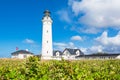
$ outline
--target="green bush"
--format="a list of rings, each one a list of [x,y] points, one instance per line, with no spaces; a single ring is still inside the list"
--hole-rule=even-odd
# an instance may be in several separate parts
[[[67,61],[63,59],[64,60],[58,61],[53,60],[49,61],[40,61],[40,58],[38,57],[29,57],[28,59],[19,61],[15,60],[0,60],[0,79],[3,80],[120,80],[120,60],[87,60],[71,61]]]

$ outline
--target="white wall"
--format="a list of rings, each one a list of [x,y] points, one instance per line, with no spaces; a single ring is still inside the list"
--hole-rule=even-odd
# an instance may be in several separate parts
[[[12,55],[11,59],[12,58],[14,58],[23,59],[27,58],[34,55],[31,54],[20,54],[16,55]],[[26,56],[26,57],[25,58],[25,56]]]
[[[120,59],[120,55],[119,54],[116,58],[116,59]]]

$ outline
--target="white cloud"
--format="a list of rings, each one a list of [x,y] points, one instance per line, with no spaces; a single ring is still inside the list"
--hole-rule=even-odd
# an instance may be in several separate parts
[[[63,47],[68,45],[65,43],[60,43],[54,42],[53,45],[56,46],[63,46]]]
[[[90,54],[100,52],[104,52],[103,49],[104,51],[104,47],[101,45],[94,45],[88,48],[84,48],[86,47],[83,48],[83,47],[80,48],[83,53],[86,54]]]
[[[75,46],[73,42],[65,43],[59,42],[55,42],[53,43],[54,49],[60,50],[64,50],[66,48],[78,48],[76,47]]]
[[[68,4],[70,4],[68,5],[72,8],[72,12],[73,11],[75,16],[77,16],[82,13],[85,14],[81,17],[79,17],[79,22],[89,26],[90,27],[102,28],[109,27],[116,28],[120,28],[120,14],[119,16],[120,12],[120,0],[69,0]]]
[[[71,20],[67,10],[61,10],[56,13],[59,15],[61,20],[69,23],[71,22]]]
[[[116,36],[112,37],[108,37],[108,33],[105,31],[104,31],[101,36],[96,38],[95,40],[102,44],[102,45],[106,45],[107,47],[107,45],[116,46],[120,46],[120,31]]]
[[[98,46],[92,46],[90,49],[91,54],[92,53],[103,52],[103,49],[104,47],[100,45],[96,45]]]
[[[30,39],[26,39],[22,42],[29,44],[34,44],[35,43],[34,40]]]
[[[87,48],[79,48],[86,54],[88,54],[100,52],[114,53],[119,53],[120,51],[120,31],[114,36],[110,37],[109,35],[108,37],[108,32],[106,31],[104,31],[100,36],[94,39],[94,43],[91,47]]]
[[[82,38],[78,35],[74,36],[72,36],[71,39],[72,40],[78,41],[82,41]]]
[[[90,54],[88,52],[88,48],[85,48],[81,47],[80,50],[85,54]]]
[[[78,27],[73,26],[69,29],[72,31],[75,31],[79,33],[83,32],[84,33],[90,33],[95,34],[101,31],[101,29],[98,29],[94,27],[84,27],[86,26]]]
[[[69,48],[77,48],[74,44],[73,42],[69,42],[67,46]]]
[[[110,37],[108,36],[108,32],[106,31],[104,31],[101,36],[100,36],[96,38],[95,39],[97,44],[102,46],[102,48],[101,49],[105,52],[116,53],[120,52],[120,47],[119,49],[120,45],[120,32],[117,32],[119,33],[114,36]]]

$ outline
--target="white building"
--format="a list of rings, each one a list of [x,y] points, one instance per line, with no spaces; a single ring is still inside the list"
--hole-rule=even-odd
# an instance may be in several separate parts
[[[54,58],[62,58],[68,60],[75,60],[88,59],[120,59],[120,53],[117,54],[113,53],[112,54],[106,53],[101,53],[97,54],[99,53],[86,55],[79,49],[74,49],[66,48],[63,52],[56,50],[58,51],[54,51]]]
[[[80,56],[85,54],[79,49],[74,49],[66,48],[63,52],[62,57],[65,59],[75,59],[77,57],[75,56]]]
[[[58,50],[54,51],[53,52],[53,57],[60,58],[62,57],[62,52]]]
[[[27,58],[34,55],[33,54],[33,53],[30,52],[25,50],[19,50],[10,54],[12,55],[11,58],[23,59]]]
[[[43,27],[42,32],[43,30],[42,35],[42,59],[52,59],[53,53],[52,40],[52,22],[53,22],[50,16],[50,13],[47,9],[44,13],[44,16],[42,20],[43,25],[42,29]]]
[[[76,59],[120,59],[120,54],[118,53],[119,54],[111,53],[113,54],[109,54],[105,53],[107,54],[102,53],[100,54],[92,54],[81,56],[77,56]]]
[[[79,49],[75,49],[67,48],[62,52],[57,50],[56,52],[55,50],[53,54],[54,58],[59,58],[70,59],[74,59],[78,56],[83,56],[85,54]]]

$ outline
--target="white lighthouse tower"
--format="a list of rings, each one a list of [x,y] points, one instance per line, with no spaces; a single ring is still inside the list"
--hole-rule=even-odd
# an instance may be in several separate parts
[[[42,59],[52,59],[53,53],[52,40],[52,22],[53,22],[50,16],[50,12],[47,10],[45,11],[44,12],[44,17],[42,19],[43,26],[42,29],[43,27],[42,38]]]

